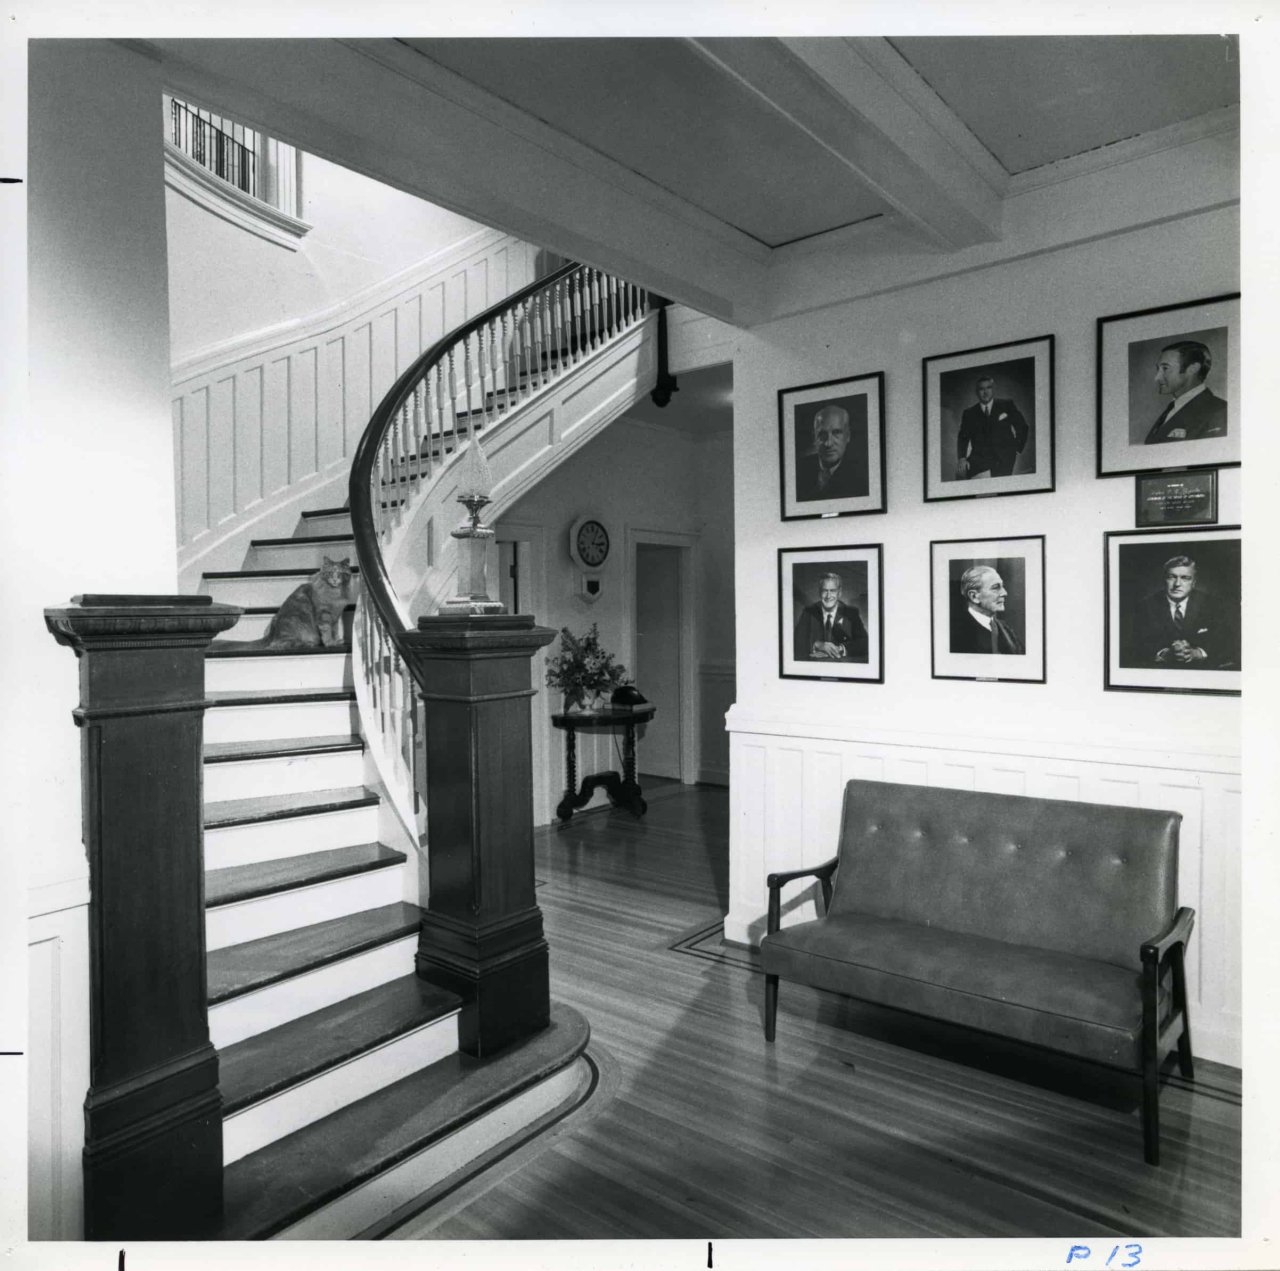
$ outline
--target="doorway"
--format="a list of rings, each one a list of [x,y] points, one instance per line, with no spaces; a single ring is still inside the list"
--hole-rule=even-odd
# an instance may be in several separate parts
[[[669,545],[641,542],[636,544],[635,569],[635,681],[641,692],[658,710],[653,720],[647,726],[638,757],[642,787],[647,776],[682,781],[684,755],[682,738],[684,659],[682,634],[685,620],[682,573],[684,549]]]

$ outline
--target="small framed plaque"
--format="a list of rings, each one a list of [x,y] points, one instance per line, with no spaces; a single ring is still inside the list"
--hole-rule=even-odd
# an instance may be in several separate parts
[[[1135,523],[1138,528],[1171,525],[1216,524],[1218,520],[1217,469],[1208,469],[1166,474],[1140,475],[1135,478]]]

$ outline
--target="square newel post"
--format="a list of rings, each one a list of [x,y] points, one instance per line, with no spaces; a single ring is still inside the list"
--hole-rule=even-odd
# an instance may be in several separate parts
[[[58,642],[73,648],[79,661],[80,703],[73,720],[81,728],[83,829],[90,873],[90,1087],[85,1102],[84,1195],[86,1239],[193,1239],[213,1232],[222,1209],[222,1137],[217,1055],[209,1040],[205,960],[201,766],[205,648],[216,634],[232,626],[242,611],[199,596],[84,596],[61,608],[45,609],[46,625]]]
[[[548,1025],[550,1007],[547,947],[535,898],[531,742],[531,658],[556,635],[526,615],[471,614],[422,617],[417,628],[395,638],[425,703],[425,791],[430,889],[417,957],[419,976],[461,994],[466,1002],[460,1018],[460,1045],[465,1052],[483,1057]]]

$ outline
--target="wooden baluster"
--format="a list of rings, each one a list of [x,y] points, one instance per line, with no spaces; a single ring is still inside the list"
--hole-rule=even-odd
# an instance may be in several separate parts
[[[512,405],[513,355],[512,342],[509,332],[509,310],[504,310],[501,316],[502,342],[502,351],[504,370],[504,383],[506,406],[509,413]]]
[[[497,318],[490,320],[488,328],[489,337],[488,342],[492,403],[486,403],[486,420],[497,420],[501,411],[499,384],[499,352],[498,348],[499,332],[499,324]]]
[[[451,434],[455,449],[457,438],[457,381],[454,346],[448,350],[448,394],[449,414],[447,425]],[[441,458],[444,458],[447,452],[442,438]]]
[[[550,309],[550,294],[544,291],[538,295],[538,307],[540,327],[542,331],[546,360],[546,368],[549,382],[555,380],[560,374],[558,352],[552,339],[553,333]]]
[[[592,350],[597,349],[603,341],[602,314],[600,299],[600,276],[599,271],[593,270],[590,277],[590,285],[592,301]]]
[[[580,269],[572,277],[571,299],[572,303],[572,319],[574,331],[574,339],[578,360],[581,360],[584,353],[582,338],[582,295],[581,291],[582,275]]]
[[[604,280],[605,295],[606,333],[611,337],[617,334],[618,326],[616,306],[616,279],[611,275],[607,275]]]
[[[443,364],[438,364],[435,370],[435,379],[437,410],[436,430],[433,434],[433,465],[438,459],[441,463],[444,458],[444,444],[443,437],[445,425],[444,386],[445,378]],[[434,452],[438,446],[438,455]]]
[[[421,486],[424,478],[423,465],[423,403],[424,387],[421,381],[414,388],[412,396],[413,422],[413,430],[415,450],[415,470]]]
[[[464,408],[465,425],[467,438],[469,441],[473,432],[472,419],[472,389],[473,381],[472,368],[471,335],[463,340],[463,348]]]
[[[554,340],[556,347],[562,351],[562,356],[567,364],[571,361],[570,355],[565,337],[563,319],[562,292],[562,284],[558,281],[554,286],[551,302]]]
[[[407,769],[412,774],[414,770],[413,751],[414,721],[414,696],[412,680],[397,652],[395,662],[396,670],[401,688],[401,716],[400,743],[401,755]]]
[[[520,318],[520,329],[521,339],[523,396],[526,396],[533,391],[533,376],[534,372],[528,301],[521,303]]]

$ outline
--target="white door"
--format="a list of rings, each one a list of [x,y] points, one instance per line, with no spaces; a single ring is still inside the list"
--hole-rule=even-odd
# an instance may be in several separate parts
[[[640,773],[680,779],[681,775],[681,578],[682,548],[641,543],[636,546],[636,632],[634,678],[638,690],[658,709],[655,717],[646,727],[637,749],[637,768]]]

